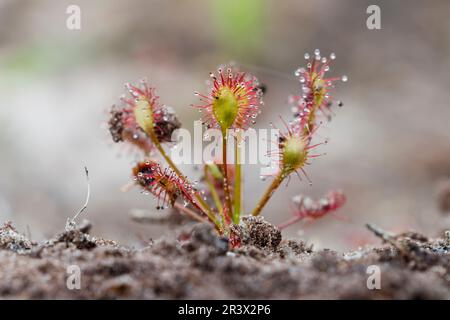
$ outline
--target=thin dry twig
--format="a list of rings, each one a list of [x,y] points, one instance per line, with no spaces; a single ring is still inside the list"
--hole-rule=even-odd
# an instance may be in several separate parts
[[[87,184],[87,193],[85,202],[81,208],[79,210],[74,216],[72,219],[68,218],[65,229],[68,231],[74,229],[76,226],[76,220],[80,214],[86,210],[89,202],[90,196],[90,189],[89,172],[86,166],[84,167],[85,171],[86,178]]]
[[[407,251],[398,243],[397,239],[393,234],[383,230],[380,228],[372,224],[368,223],[367,222],[366,226],[368,230],[372,232],[376,236],[380,238],[386,242],[390,244],[403,254],[408,255]]]

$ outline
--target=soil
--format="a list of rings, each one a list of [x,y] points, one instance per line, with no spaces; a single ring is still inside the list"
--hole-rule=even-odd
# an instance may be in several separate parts
[[[450,299],[450,232],[443,233],[442,238],[432,239],[415,232],[392,235],[369,225],[368,229],[379,237],[382,243],[379,247],[366,247],[347,253],[340,253],[329,250],[314,250],[312,246],[303,241],[282,239],[280,232],[262,218],[245,217],[242,224],[234,228],[234,243],[240,245],[232,250],[227,239],[218,237],[209,225],[201,224],[189,224],[179,227],[177,231],[178,236],[151,241],[144,247],[139,249],[124,247],[112,241],[94,237],[89,234],[92,225],[85,221],[79,225],[70,227],[52,239],[42,242],[34,242],[19,234],[11,223],[6,223],[0,230],[0,297],[6,299],[65,299],[243,299]],[[369,290],[367,286],[368,278],[367,267],[375,264],[380,268],[381,289]],[[71,290],[67,288],[68,266],[77,265],[81,272],[81,288]]]

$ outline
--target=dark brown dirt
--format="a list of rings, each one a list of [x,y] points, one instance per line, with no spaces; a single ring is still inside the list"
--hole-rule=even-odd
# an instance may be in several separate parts
[[[105,299],[117,298],[124,299],[212,299],[229,298],[290,299],[313,298],[340,299],[450,299],[450,231],[438,239],[430,239],[413,231],[393,236],[372,226],[368,227],[386,243],[376,248],[369,247],[343,254],[328,250],[313,251],[311,246],[300,240],[282,240],[280,231],[260,218],[246,218],[235,232],[241,236],[241,247],[229,250],[227,239],[217,237],[208,225],[189,225],[180,229],[178,239],[166,238],[153,242],[140,250],[123,247],[114,242],[96,238],[88,234],[91,225],[85,223],[73,230],[65,231],[47,242],[36,243],[19,234],[9,222],[0,229],[0,297],[46,299],[60,298]],[[68,290],[66,283],[68,276],[67,267],[75,264],[81,269],[81,289]],[[381,290],[369,290],[366,284],[369,276],[366,272],[369,265],[379,266],[381,273]]]

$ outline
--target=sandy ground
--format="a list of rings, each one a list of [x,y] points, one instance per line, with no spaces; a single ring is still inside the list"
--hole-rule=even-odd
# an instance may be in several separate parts
[[[259,218],[244,218],[242,224],[235,229],[242,245],[237,248],[229,248],[227,239],[217,237],[209,225],[189,224],[177,228],[178,239],[166,238],[155,241],[150,240],[140,249],[121,246],[115,242],[94,237],[88,234],[91,225],[85,221],[76,227],[70,228],[49,240],[37,243],[18,233],[11,224],[5,224],[0,230],[0,298],[39,299],[69,298],[68,299],[237,299],[245,298],[260,299],[421,299],[450,299],[450,231],[446,232],[442,238],[432,239],[414,232],[392,235],[370,225],[371,231],[385,242],[382,246],[361,248],[356,251],[341,253],[326,249],[317,251],[303,241],[282,239],[281,234],[274,226]],[[380,289],[369,290],[368,285],[377,286],[377,280],[369,279],[374,269],[380,269]],[[74,270],[80,270],[78,279],[72,278]]]

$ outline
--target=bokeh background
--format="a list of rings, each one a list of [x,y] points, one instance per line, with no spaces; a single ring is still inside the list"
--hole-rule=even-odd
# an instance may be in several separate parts
[[[368,221],[389,230],[398,231],[412,228],[435,236],[450,225],[450,218],[438,209],[439,188],[450,177],[450,36],[450,1],[338,1],[326,0],[296,1],[244,0],[204,1],[200,0],[172,1],[119,0],[115,1],[0,0],[0,221],[12,220],[21,232],[30,232],[33,239],[42,239],[58,232],[83,203],[86,190],[83,166],[87,164],[91,177],[92,193],[86,216],[94,225],[94,234],[130,245],[139,245],[141,238],[155,238],[173,231],[168,227],[134,223],[129,216],[132,209],[156,210],[153,200],[135,190],[123,194],[119,189],[130,180],[130,166],[137,157],[122,147],[112,144],[105,127],[109,108],[123,91],[123,83],[147,76],[157,88],[163,102],[174,107],[186,127],[190,128],[199,114],[188,105],[196,101],[193,90],[204,90],[208,73],[221,63],[235,61],[258,76],[268,89],[263,113],[258,119],[256,127],[264,128],[278,115],[289,118],[288,95],[298,92],[300,86],[292,72],[304,63],[303,53],[319,47],[324,54],[335,52],[337,56],[331,74],[348,74],[350,81],[337,87],[336,96],[345,103],[332,121],[324,126],[320,134],[331,139],[323,150],[327,155],[316,160],[307,170],[313,182],[312,187],[293,179],[287,188],[278,191],[262,214],[276,224],[291,217],[287,205],[291,196],[301,193],[318,197],[330,189],[343,188],[349,200],[341,212],[349,221],[343,221],[328,217],[306,227],[295,225],[284,231],[287,236],[301,236],[319,247],[346,249],[376,241],[363,227]],[[246,166],[246,187],[245,206],[249,211],[269,183],[259,180],[259,166]],[[71,3],[81,7],[81,31],[71,31],[66,28],[66,9]],[[366,9],[371,3],[381,6],[381,30],[368,30]],[[190,176],[197,175],[191,168],[185,168]]]

